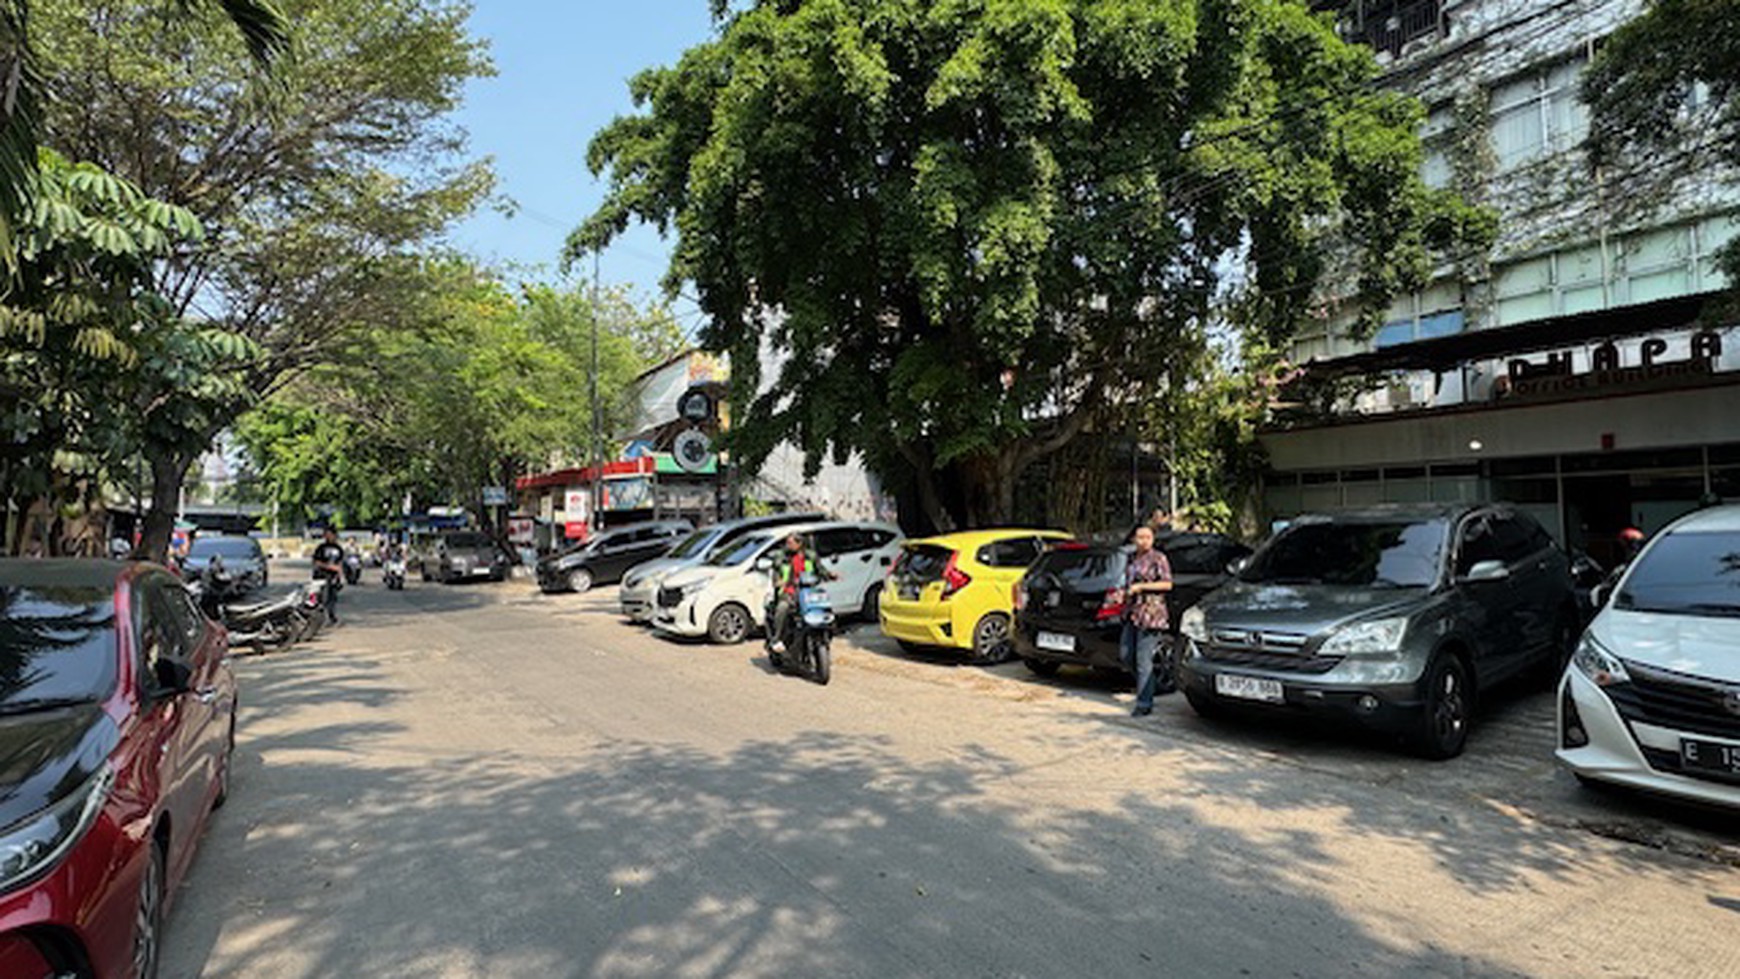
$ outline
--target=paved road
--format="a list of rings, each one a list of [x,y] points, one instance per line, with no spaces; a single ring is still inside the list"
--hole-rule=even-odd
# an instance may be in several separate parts
[[[1037,683],[1013,665],[989,671],[908,659],[873,636],[845,644],[830,688],[769,673],[755,648],[666,643],[611,616],[611,594],[539,597],[524,583],[446,587],[414,583],[402,594],[371,585],[345,591],[350,623],[306,649],[238,660],[245,698],[232,803],[218,815],[171,921],[165,977],[1032,976],[1740,975],[1740,862],[1731,818],[1582,795],[1544,760],[1543,698],[1522,696],[1500,705],[1463,760],[1430,766],[1344,736],[1208,725],[1170,701],[1153,719],[1132,722],[1114,684],[1081,675]]]

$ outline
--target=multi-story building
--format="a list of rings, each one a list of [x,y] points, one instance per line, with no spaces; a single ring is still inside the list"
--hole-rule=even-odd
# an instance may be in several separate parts
[[[1673,152],[1596,168],[1585,147],[1591,109],[1578,98],[1579,75],[1607,35],[1644,9],[1644,0],[1343,0],[1334,4],[1346,35],[1372,45],[1385,69],[1382,83],[1418,96],[1426,106],[1424,179],[1496,210],[1500,231],[1491,251],[1445,263],[1428,287],[1393,304],[1376,335],[1358,336],[1351,312],[1326,301],[1319,326],[1300,335],[1292,352],[1330,409],[1282,419],[1262,437],[1272,464],[1265,497],[1276,518],[1311,509],[1391,501],[1506,499],[1530,508],[1564,543],[1606,558],[1619,531],[1631,525],[1649,532],[1711,497],[1740,498],[1740,331],[1720,316],[1717,299],[1728,284],[1712,262],[1712,253],[1736,236],[1740,174],[1719,162],[1700,118],[1713,110],[1704,92],[1694,92],[1684,108],[1683,140]]]

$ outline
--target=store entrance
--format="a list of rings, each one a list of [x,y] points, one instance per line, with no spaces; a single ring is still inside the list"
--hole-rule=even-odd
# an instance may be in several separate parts
[[[1565,476],[1563,481],[1566,542],[1572,548],[1582,550],[1607,568],[1624,562],[1626,553],[1620,542],[1620,533],[1631,526],[1651,536],[1677,518],[1696,509],[1705,489],[1702,471],[1660,472],[1662,471]]]

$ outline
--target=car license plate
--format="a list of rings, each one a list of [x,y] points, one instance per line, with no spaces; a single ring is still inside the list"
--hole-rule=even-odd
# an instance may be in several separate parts
[[[1062,652],[1075,652],[1075,638],[1070,635],[1041,631],[1036,635],[1036,644],[1038,648],[1048,650]]]
[[[1687,739],[1681,739],[1681,759],[1683,768],[1719,773],[1734,777],[1740,777],[1740,747],[1730,746],[1712,742]]]
[[[1215,686],[1217,694],[1232,698],[1275,703],[1284,703],[1283,687],[1279,681],[1231,674],[1217,674],[1215,678]]]

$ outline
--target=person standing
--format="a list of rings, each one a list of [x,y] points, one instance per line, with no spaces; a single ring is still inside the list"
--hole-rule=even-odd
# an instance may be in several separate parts
[[[1140,717],[1151,714],[1157,685],[1155,666],[1156,655],[1169,623],[1166,595],[1173,587],[1171,569],[1165,555],[1155,547],[1155,534],[1152,528],[1144,525],[1136,529],[1132,537],[1135,550],[1126,566],[1123,586],[1124,616],[1121,640],[1121,657],[1124,665],[1136,676],[1136,702],[1131,716]]]
[[[312,556],[314,578],[322,582],[328,622],[337,626],[336,604],[339,591],[342,587],[344,551],[338,541],[336,531],[329,527],[324,531],[323,542],[317,546]]]

